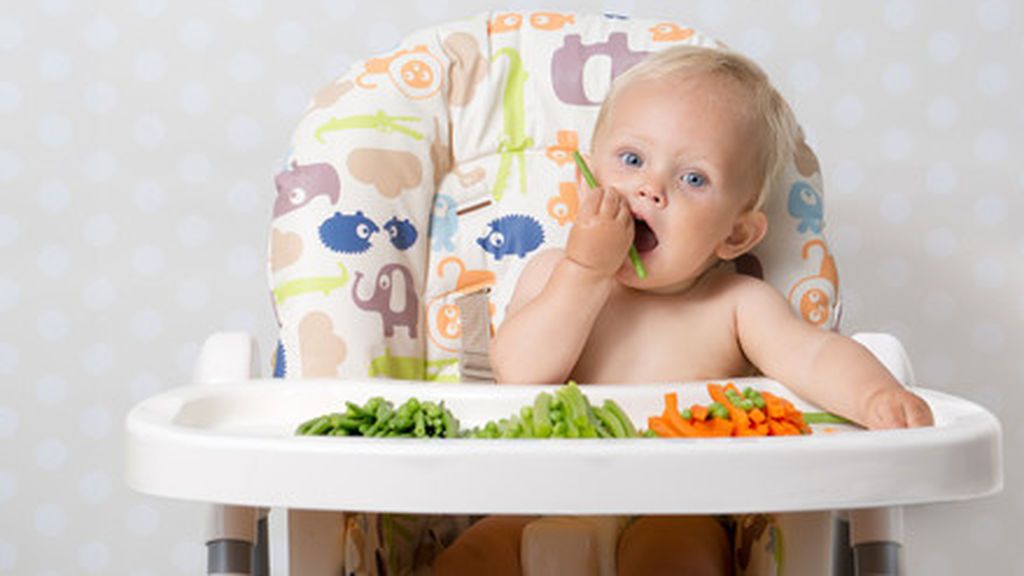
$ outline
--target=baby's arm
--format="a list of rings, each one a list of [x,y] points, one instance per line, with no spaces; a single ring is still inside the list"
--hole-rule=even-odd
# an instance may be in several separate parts
[[[739,339],[746,357],[765,374],[783,383],[797,394],[829,411],[848,418],[870,428],[884,428],[925,426],[934,424],[931,411],[924,401],[902,386],[866,348],[849,338],[811,326],[796,316],[779,293],[763,282],[748,279],[737,284],[736,324]]]
[[[524,270],[506,312],[506,317],[491,343],[491,362],[497,381],[517,383],[564,383],[578,360],[595,321],[613,286],[615,273],[625,262],[626,253],[633,240],[633,220],[628,207],[617,192],[598,190],[591,191],[581,206],[564,252],[554,250],[537,255]]]

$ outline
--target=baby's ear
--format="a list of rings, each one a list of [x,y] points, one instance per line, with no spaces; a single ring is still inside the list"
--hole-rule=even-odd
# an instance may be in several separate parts
[[[738,216],[734,224],[731,234],[721,242],[716,250],[716,255],[723,260],[731,260],[749,251],[761,241],[766,233],[768,224],[767,218],[762,210],[749,210]]]

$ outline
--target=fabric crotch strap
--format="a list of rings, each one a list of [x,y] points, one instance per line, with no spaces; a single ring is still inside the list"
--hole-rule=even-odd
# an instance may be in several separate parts
[[[489,297],[490,289],[483,289],[460,296],[455,300],[460,316],[462,343],[459,358],[459,367],[462,382],[494,382],[489,356],[489,349],[491,333],[491,322],[489,308]]]

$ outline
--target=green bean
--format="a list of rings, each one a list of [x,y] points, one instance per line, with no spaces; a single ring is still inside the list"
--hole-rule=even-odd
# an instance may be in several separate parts
[[[592,409],[595,415],[600,422],[613,438],[625,438],[627,433],[623,426],[614,415],[604,408],[595,406]]]
[[[626,437],[637,437],[638,435],[636,428],[625,412],[614,400],[606,399],[603,404],[603,408],[616,418],[623,427],[626,433]]]
[[[566,421],[560,421],[554,425],[552,433],[552,437],[559,438],[568,438],[568,427]]]
[[[443,418],[444,428],[443,430],[445,438],[456,438],[459,434],[459,422],[449,410],[445,410]]]
[[[307,435],[313,435],[311,436],[321,435],[327,432],[331,427],[329,418],[325,417],[320,417],[312,427],[307,431]]]
[[[422,411],[416,410],[414,418],[414,423],[413,434],[417,437],[427,437],[426,424],[425,417]]]
[[[535,399],[533,407],[533,431],[537,438],[547,438],[551,436],[552,430],[551,414],[550,411],[552,396],[546,392],[541,392]]]

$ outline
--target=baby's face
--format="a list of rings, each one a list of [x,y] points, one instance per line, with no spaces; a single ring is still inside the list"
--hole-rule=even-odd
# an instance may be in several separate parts
[[[627,262],[616,276],[625,285],[662,292],[670,292],[687,287],[718,258],[720,245],[731,233],[738,216],[750,208],[756,192],[757,131],[742,112],[745,101],[732,81],[702,76],[636,81],[619,93],[594,137],[590,164],[600,185],[615,190],[626,198],[636,221],[636,245],[649,276],[641,282]]]

